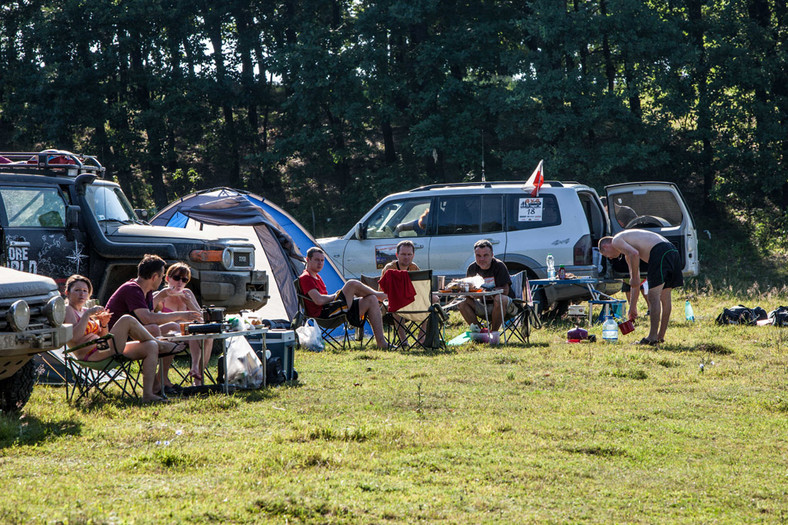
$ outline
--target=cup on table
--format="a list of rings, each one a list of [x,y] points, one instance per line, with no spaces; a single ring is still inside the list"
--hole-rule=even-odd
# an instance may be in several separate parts
[[[462,285],[462,291],[465,292],[469,292],[470,288],[470,283],[468,282],[463,282]]]
[[[437,276],[437,289],[442,291],[445,287],[445,276]]]
[[[180,325],[180,331],[182,335],[187,335],[189,332],[189,327],[190,323],[188,322],[181,322]]]

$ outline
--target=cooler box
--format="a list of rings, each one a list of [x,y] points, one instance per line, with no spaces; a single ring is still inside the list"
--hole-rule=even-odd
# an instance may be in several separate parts
[[[295,330],[271,329],[265,335],[266,347],[271,353],[271,357],[279,357],[281,361],[284,372],[288,381],[293,380],[294,352],[296,341]],[[253,349],[261,360],[265,359],[262,343],[262,334],[257,335],[246,335],[247,339]]]

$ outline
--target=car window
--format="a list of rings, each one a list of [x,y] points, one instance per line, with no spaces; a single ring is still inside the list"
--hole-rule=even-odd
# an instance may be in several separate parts
[[[8,227],[35,227],[50,228],[57,227],[61,228],[65,226],[65,213],[66,207],[64,199],[56,188],[0,188],[0,198],[2,198],[7,218]]]
[[[92,184],[87,187],[87,201],[99,221],[135,222],[136,216],[133,209],[119,188],[114,186]]]
[[[598,197],[591,192],[587,191],[579,191],[578,194],[592,237],[596,239],[600,238],[606,234],[606,224],[603,213],[603,209],[600,205]]]
[[[536,197],[531,197],[530,192],[508,196],[506,205],[507,215],[507,231],[517,231],[557,225],[561,224],[561,216],[556,197],[553,195],[543,194]]]
[[[631,223],[640,221],[644,225],[649,226],[648,221],[652,220],[654,226],[679,226],[683,221],[683,213],[674,193],[670,191],[658,190],[647,190],[643,189],[611,195],[614,205],[613,214],[617,222],[623,227],[627,227]],[[639,226],[634,223],[632,227]]]
[[[382,206],[371,215],[366,223],[366,238],[392,238],[396,236],[403,237],[428,235],[429,231],[429,210],[431,199],[427,198],[411,199],[389,202]]]
[[[437,235],[472,234],[498,232],[503,230],[503,225],[500,195],[486,196],[471,195],[473,196],[452,196],[442,197],[438,200]]]

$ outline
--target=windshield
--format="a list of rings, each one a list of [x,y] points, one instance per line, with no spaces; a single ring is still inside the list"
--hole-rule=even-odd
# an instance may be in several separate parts
[[[119,187],[112,185],[98,185],[94,184],[87,186],[87,200],[92,209],[95,216],[100,221],[136,222],[136,216],[132,207]]]

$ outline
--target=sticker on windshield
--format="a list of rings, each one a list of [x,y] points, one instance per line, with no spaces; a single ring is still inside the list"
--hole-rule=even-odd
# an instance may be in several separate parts
[[[519,198],[518,219],[519,222],[534,221],[542,221],[543,205],[543,198]]]
[[[385,245],[379,245],[375,246],[375,254],[376,268],[380,270],[387,264],[392,261],[396,259],[396,244],[389,244]]]

